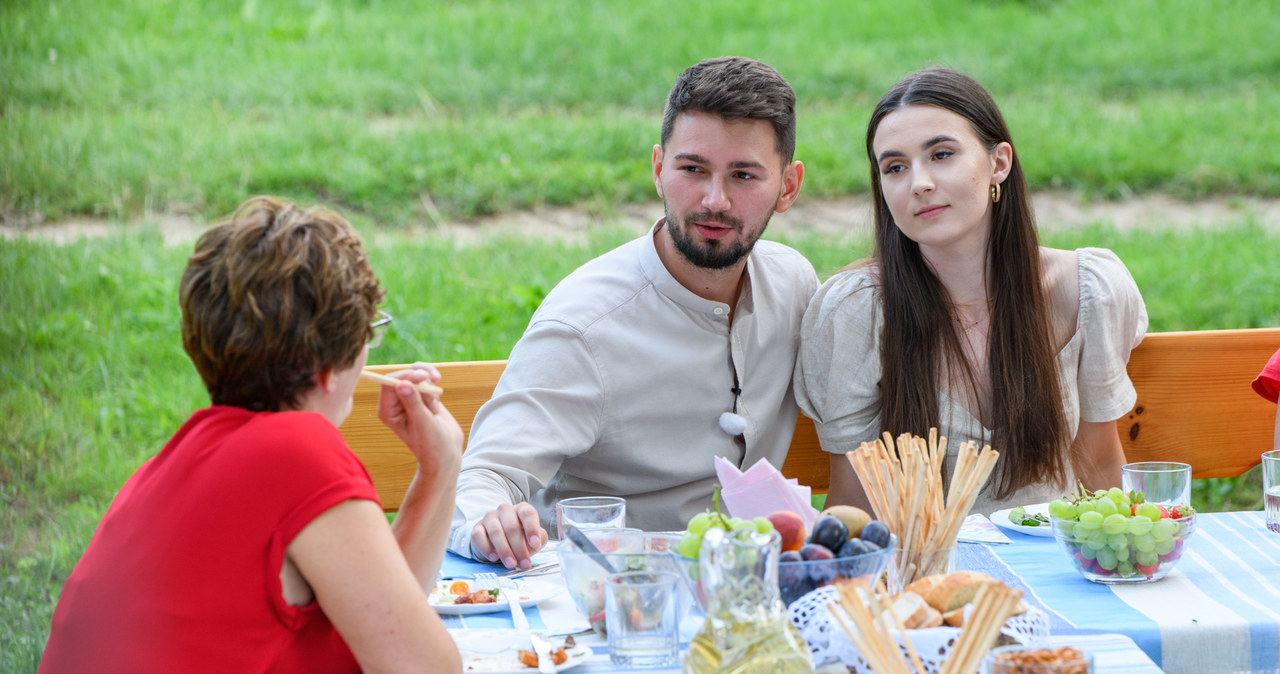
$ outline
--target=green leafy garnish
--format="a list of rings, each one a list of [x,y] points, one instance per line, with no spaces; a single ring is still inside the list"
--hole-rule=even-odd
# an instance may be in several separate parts
[[[1024,526],[1038,526],[1042,523],[1049,523],[1049,519],[1043,513],[1037,513],[1033,515],[1028,515],[1024,506],[1018,506],[1011,510],[1008,517],[1012,523]]]

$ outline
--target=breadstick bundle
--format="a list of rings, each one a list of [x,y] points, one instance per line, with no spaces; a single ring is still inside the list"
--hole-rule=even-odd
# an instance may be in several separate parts
[[[949,490],[944,488],[942,469],[946,451],[946,437],[939,438],[937,428],[930,428],[928,440],[908,433],[900,435],[896,443],[887,431],[881,440],[865,443],[846,455],[859,478],[878,519],[899,536],[899,548],[890,564],[889,573],[892,589],[899,590],[917,578],[945,572],[961,526],[1000,455],[988,445],[978,451],[976,443],[966,442],[960,448],[951,477]]]

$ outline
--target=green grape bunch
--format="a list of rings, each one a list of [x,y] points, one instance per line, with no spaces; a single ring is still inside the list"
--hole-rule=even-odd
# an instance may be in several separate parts
[[[693,516],[687,524],[686,529],[677,546],[677,554],[689,559],[698,559],[704,536],[709,529],[716,528],[740,533],[736,534],[744,538],[754,533],[765,534],[773,531],[774,525],[765,517],[756,517],[750,520],[736,517],[730,517],[721,512],[719,502],[720,487],[716,486],[713,496],[713,509],[704,511]]]

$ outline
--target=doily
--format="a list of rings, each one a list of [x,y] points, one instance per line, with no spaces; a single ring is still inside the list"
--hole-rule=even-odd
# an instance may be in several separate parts
[[[862,658],[840,624],[832,618],[828,605],[839,602],[839,595],[834,587],[826,586],[808,593],[791,604],[788,610],[789,616],[809,646],[815,665],[837,659],[858,674],[872,674],[872,670]],[[927,671],[934,674],[941,672],[943,664],[954,647],[961,630],[953,627],[908,630],[908,636]],[[1037,648],[1046,647],[1049,634],[1049,620],[1045,612],[1029,606],[1025,613],[1011,617],[1001,629],[1001,633],[1016,643]],[[841,610],[841,618],[852,627],[852,622]]]

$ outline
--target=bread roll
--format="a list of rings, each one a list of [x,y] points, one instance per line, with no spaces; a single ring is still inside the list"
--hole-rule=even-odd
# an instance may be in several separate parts
[[[936,611],[919,595],[913,592],[904,592],[891,603],[891,610],[905,629],[917,629],[941,624],[941,614]],[[892,626],[892,619],[887,616],[882,617],[888,626]]]
[[[985,584],[997,582],[994,578],[976,571],[958,571],[947,575],[938,583],[931,588],[925,596],[927,603],[936,610],[943,614],[949,613],[972,601],[980,588]]]
[[[945,579],[945,574],[935,574],[922,577],[916,580],[905,587],[903,591],[913,592],[923,597],[927,597],[930,590]]]
[[[927,629],[941,626],[945,623],[942,614],[926,604],[928,611],[927,615],[920,622],[916,628],[919,629]]]

